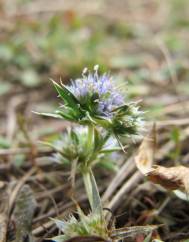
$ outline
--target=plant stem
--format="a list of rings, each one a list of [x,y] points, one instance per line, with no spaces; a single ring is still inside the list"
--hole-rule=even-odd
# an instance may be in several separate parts
[[[92,212],[95,212],[102,213],[102,208],[101,201],[98,189],[95,178],[91,169],[90,169],[87,171],[82,173],[83,177],[83,179],[86,191],[89,201]]]
[[[102,209],[100,197],[97,185],[95,179],[95,178],[91,169],[90,159],[89,159],[84,168],[82,172],[83,178],[84,183],[88,199],[89,199],[89,201],[92,212],[98,212],[102,213]],[[94,126],[92,125],[88,125],[88,135],[86,147],[88,153],[91,154],[93,151],[94,133]],[[96,153],[94,157],[92,155],[91,159],[93,157],[95,160],[96,155]]]
[[[94,140],[94,129],[93,125],[88,125],[88,135],[86,147],[89,153],[91,150],[91,148],[93,144]]]
[[[102,213],[102,207],[101,200],[97,184],[94,176],[92,170],[90,170],[90,176],[92,187],[93,203],[93,210],[100,213],[101,215]]]
[[[90,206],[93,211],[93,199],[92,190],[92,186],[90,176],[90,172],[86,171],[84,172],[82,172],[83,179],[85,187],[86,192],[90,205]]]

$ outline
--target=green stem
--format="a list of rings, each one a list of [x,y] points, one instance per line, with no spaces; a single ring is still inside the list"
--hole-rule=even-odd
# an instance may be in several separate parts
[[[101,201],[98,189],[95,178],[93,174],[92,170],[88,170],[88,171],[82,173],[83,177],[83,179],[86,191],[89,201],[92,212],[97,212],[101,214],[102,212],[102,208]]]
[[[86,147],[89,153],[91,150],[91,148],[93,144],[94,140],[94,129],[93,125],[88,125],[88,135]]]
[[[90,170],[90,176],[92,187],[93,203],[93,210],[100,213],[101,215],[102,213],[102,207],[101,200],[97,184],[94,176],[92,170]]]
[[[93,211],[93,199],[92,190],[92,186],[90,176],[90,172],[86,171],[87,172],[83,172],[82,174],[85,187],[86,192],[90,205],[90,206]]]
[[[95,153],[93,154],[92,152],[94,152],[93,148],[94,144],[93,145],[94,139],[94,126],[92,125],[88,125],[88,135],[86,147],[88,153],[90,157],[90,158],[85,164],[85,165],[82,170],[83,179],[87,195],[90,205],[92,212],[98,212],[101,214],[102,214],[102,210],[101,201],[97,185],[95,179],[95,178],[91,169],[91,161],[93,161],[96,157],[97,154]],[[105,143],[108,138],[108,136],[107,136],[104,141]]]
[[[87,196],[90,204],[91,209],[93,209],[93,202],[92,187],[90,175],[88,164],[88,160],[87,160],[84,165],[82,171],[83,179]],[[92,152],[92,148],[94,140],[94,129],[93,125],[88,125],[88,134],[86,146],[86,151],[88,155]]]
[[[99,153],[101,153],[101,152],[103,149],[103,147],[109,138],[110,137],[110,133],[107,133],[103,140],[102,141],[100,147],[94,152],[92,154],[90,157],[90,158],[87,162],[86,166],[89,167],[89,166],[91,167],[95,164],[95,160]],[[93,130],[93,137],[94,135],[94,128]]]

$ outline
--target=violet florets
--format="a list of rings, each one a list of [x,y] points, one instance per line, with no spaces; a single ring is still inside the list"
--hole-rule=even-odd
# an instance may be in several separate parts
[[[84,71],[83,76],[81,79],[77,79],[74,81],[72,81],[72,85],[68,87],[69,89],[82,105],[89,109],[97,115],[101,116],[112,117],[112,110],[113,110],[120,106],[124,104],[124,98],[114,86],[112,83],[112,81],[111,77],[107,74],[106,73],[101,76],[98,73],[97,66],[94,73],[85,74],[87,73],[85,72]]]

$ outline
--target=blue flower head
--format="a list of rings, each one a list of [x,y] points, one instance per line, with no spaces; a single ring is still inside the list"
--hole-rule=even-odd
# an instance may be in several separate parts
[[[124,104],[124,99],[122,95],[121,95],[113,84],[111,78],[108,74],[104,74],[100,76],[98,74],[98,66],[94,66],[94,73],[90,73],[90,71],[87,75],[87,69],[85,68],[83,72],[83,76],[81,79],[77,79],[74,81],[72,81],[72,85],[68,87],[69,89],[78,100],[83,107],[91,113],[95,115],[108,117],[112,117],[112,110],[113,110],[120,106]]]
[[[108,132],[113,133],[117,136],[126,136],[137,135],[142,125],[142,112],[138,108],[137,104],[132,102],[126,103],[123,96],[119,91],[114,82],[108,74],[98,75],[98,66],[94,66],[94,72],[88,72],[86,68],[84,70],[81,78],[71,81],[71,85],[64,85],[63,83],[60,85],[53,81],[53,83],[60,97],[64,102],[56,112],[56,114],[50,114],[50,116],[62,118],[77,123],[84,125],[87,124],[92,124],[96,126],[100,126],[107,130]]]

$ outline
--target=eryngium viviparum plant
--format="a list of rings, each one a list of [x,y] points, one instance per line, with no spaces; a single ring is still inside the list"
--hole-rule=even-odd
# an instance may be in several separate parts
[[[123,96],[119,91],[111,77],[108,74],[98,75],[98,66],[94,66],[94,72],[88,72],[86,68],[84,70],[81,78],[71,81],[71,84],[67,86],[62,83],[60,85],[53,81],[54,86],[63,102],[56,112],[51,114],[43,114],[46,115],[64,119],[85,127],[81,130],[77,129],[71,129],[63,139],[58,140],[56,145],[52,144],[53,148],[57,151],[56,157],[64,163],[71,163],[72,170],[71,175],[73,173],[73,169],[77,169],[74,172],[79,172],[82,174],[86,191],[92,211],[92,214],[98,214],[103,219],[103,211],[97,185],[93,174],[92,169],[97,163],[101,163],[103,159],[107,161],[107,156],[119,149],[114,141],[112,146],[107,148],[107,143],[111,143],[110,140],[119,140],[120,136],[132,137],[138,135],[143,125],[142,118],[142,113],[138,108],[137,104],[133,102],[126,102]],[[98,236],[102,236],[99,234],[94,234]]]

